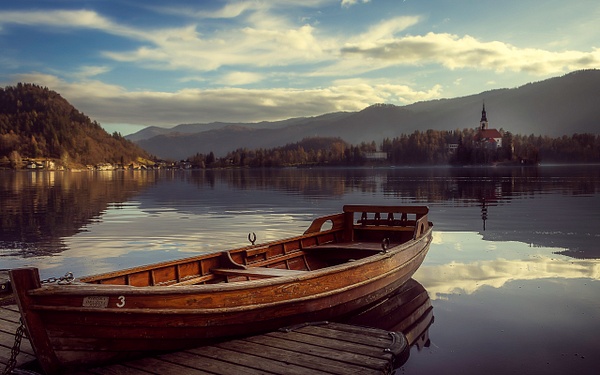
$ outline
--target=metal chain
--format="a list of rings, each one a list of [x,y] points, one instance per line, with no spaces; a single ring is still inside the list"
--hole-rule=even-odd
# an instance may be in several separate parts
[[[12,373],[17,363],[16,359],[20,352],[20,348],[21,342],[25,332],[25,328],[22,319],[20,319],[20,324],[16,331],[15,336],[15,340],[13,346],[11,350],[11,355],[2,374],[3,375],[7,375]]]
[[[19,355],[22,338],[24,337],[25,331],[25,327],[22,318],[20,320],[20,324],[16,331],[15,336],[15,340],[13,346],[11,350],[11,354],[10,358],[7,363],[5,368],[2,373],[2,375],[7,375],[13,373],[14,370],[17,363],[17,356]],[[53,277],[39,281],[43,284],[51,283],[66,284],[70,284],[74,279],[73,272],[67,272],[64,276],[56,278],[57,277]]]
[[[61,285],[65,284],[69,284],[74,280],[74,276],[72,272],[67,272],[64,276],[60,277],[53,277],[39,281],[43,284],[51,283],[55,283],[57,282]]]

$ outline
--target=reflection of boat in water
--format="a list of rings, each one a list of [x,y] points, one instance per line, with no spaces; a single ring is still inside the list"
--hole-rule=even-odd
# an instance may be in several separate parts
[[[71,283],[40,284],[38,269],[31,268],[10,270],[11,282],[31,343],[45,372],[50,373],[141,356],[149,352],[181,350],[212,341],[259,333],[306,321],[327,320],[363,308],[384,297],[409,280],[425,258],[432,239],[432,225],[427,218],[428,208],[420,206],[352,206],[344,206],[344,212],[315,219],[303,235],[282,240],[226,251],[78,279]],[[355,214],[361,217],[355,222]]]
[[[422,285],[414,279],[411,279],[386,298],[375,303],[348,318],[343,319],[344,323],[364,326],[368,326],[394,332],[402,332],[405,336],[410,346],[414,345],[420,350],[424,347],[428,347],[430,343],[428,333],[428,329],[434,323],[433,309],[428,293]]]

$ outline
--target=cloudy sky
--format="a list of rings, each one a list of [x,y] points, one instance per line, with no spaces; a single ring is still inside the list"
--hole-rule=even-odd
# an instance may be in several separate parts
[[[581,69],[600,68],[600,3],[596,0],[557,1],[551,0],[267,0],[175,1],[154,0],[86,1],[67,0],[33,1],[1,1],[0,8],[0,83],[2,87],[20,82],[35,83],[57,91],[76,107],[108,130],[129,134],[149,125],[172,126],[183,123],[222,121],[233,122],[251,122],[317,115],[338,111],[356,111],[375,103],[409,104],[418,101],[469,95],[497,88],[514,87]]]

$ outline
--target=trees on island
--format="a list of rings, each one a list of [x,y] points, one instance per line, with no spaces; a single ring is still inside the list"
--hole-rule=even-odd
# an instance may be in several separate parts
[[[346,143],[340,138],[318,137],[305,139],[299,142],[270,149],[255,149],[241,148],[230,152],[222,158],[216,158],[212,152],[207,155],[199,153],[187,159],[194,167],[272,167],[329,165],[334,166],[358,166],[368,164],[409,165],[458,165],[503,163],[528,164],[536,164],[540,161],[562,163],[586,163],[600,162],[600,136],[591,134],[577,134],[555,138],[531,135],[525,136],[503,131],[502,146],[490,148],[477,142],[475,128],[451,131],[439,131],[435,130],[419,131],[393,138],[385,138],[378,146],[374,141],[353,145]]]

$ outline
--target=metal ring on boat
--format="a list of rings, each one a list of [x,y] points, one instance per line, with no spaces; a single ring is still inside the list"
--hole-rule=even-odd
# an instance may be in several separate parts
[[[256,237],[257,238],[255,233],[253,232],[248,234],[248,240],[252,243],[250,244],[254,245],[256,241]]]
[[[386,237],[386,238],[383,239],[382,242],[381,246],[383,251],[386,252],[390,245],[390,239]]]

